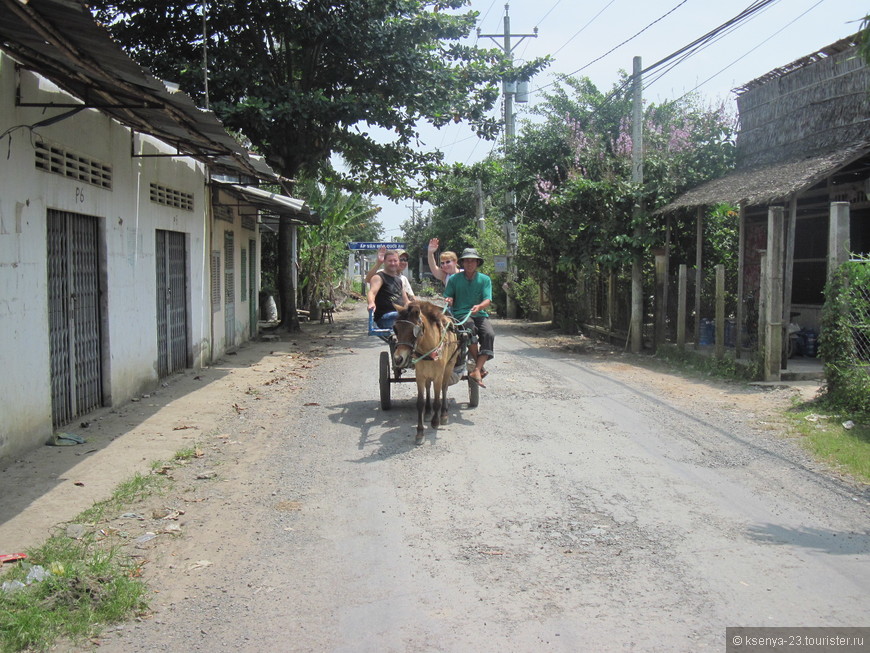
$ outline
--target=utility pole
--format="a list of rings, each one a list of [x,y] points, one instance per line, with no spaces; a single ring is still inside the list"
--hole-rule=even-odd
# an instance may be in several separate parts
[[[478,28],[478,37],[491,38],[501,49],[511,65],[513,49],[519,45],[525,38],[537,38],[538,31],[536,26],[533,34],[511,34],[509,7],[509,3],[505,5],[504,29],[502,34],[482,34]],[[509,166],[509,151],[515,137],[515,129],[513,105],[517,89],[516,80],[503,80],[504,103],[505,141],[506,162]],[[516,217],[514,208],[515,202],[514,192],[508,191],[507,198],[509,217],[505,225],[506,239],[508,246],[508,283],[512,283],[516,277],[516,270],[515,261],[517,242]],[[507,291],[507,317],[516,318],[516,306],[512,293]],[[511,38],[519,39],[513,44]],[[501,44],[495,39],[503,39]]]
[[[482,235],[484,234],[485,228],[484,200],[481,180],[477,178],[475,186],[476,214],[478,231]]]
[[[631,336],[630,341],[632,353],[640,353],[642,345],[643,309],[642,263],[639,241],[642,234],[640,222],[642,215],[642,192],[639,188],[635,200],[633,210],[635,249],[632,265],[631,286],[631,307],[630,328]],[[637,56],[633,58],[633,100],[632,123],[632,182],[640,186],[643,182],[643,130],[642,87],[641,72],[642,68],[641,57]]]

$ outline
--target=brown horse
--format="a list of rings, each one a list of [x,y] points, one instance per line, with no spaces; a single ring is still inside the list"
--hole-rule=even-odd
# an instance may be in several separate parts
[[[450,382],[458,350],[457,336],[451,327],[452,321],[439,306],[425,301],[416,300],[403,307],[395,307],[400,312],[393,328],[397,338],[394,355],[394,365],[400,369],[414,364],[418,394],[417,398],[418,422],[415,444],[423,443],[423,430],[424,412],[429,413],[429,388],[433,387],[434,406],[431,406],[433,429],[447,422],[447,388]]]

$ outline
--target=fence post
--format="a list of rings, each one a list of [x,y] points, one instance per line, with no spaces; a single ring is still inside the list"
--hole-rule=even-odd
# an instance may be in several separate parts
[[[768,212],[767,246],[765,303],[766,307],[764,319],[766,336],[765,343],[764,381],[779,381],[781,377],[781,360],[783,341],[782,307],[783,303],[783,236],[784,208],[780,206],[771,206]]]
[[[685,347],[686,333],[687,288],[687,268],[686,264],[679,264],[678,281],[679,285],[678,290],[677,325],[677,345],[682,351]]]
[[[715,356],[723,359],[725,351],[724,335],[725,331],[725,268],[724,264],[718,264],[715,266],[716,284],[715,311]]]
[[[666,292],[667,256],[666,248],[653,249],[655,260],[655,310],[654,349],[665,342],[665,330],[667,307],[665,303]]]
[[[735,359],[740,359],[743,346],[743,338],[742,334],[744,323],[746,318],[744,304],[745,299],[744,286],[745,264],[745,208],[742,203],[739,210],[738,227],[738,260],[737,283],[737,297],[735,335]],[[751,340],[751,335],[747,331],[747,339]]]
[[[827,279],[844,262],[848,260],[849,254],[850,220],[850,202],[832,202],[830,208],[827,272]]]
[[[695,298],[694,302],[695,308],[694,341],[694,346],[697,350],[700,345],[701,298],[703,282],[703,241],[704,219],[704,206],[698,206],[696,212],[696,243]]]

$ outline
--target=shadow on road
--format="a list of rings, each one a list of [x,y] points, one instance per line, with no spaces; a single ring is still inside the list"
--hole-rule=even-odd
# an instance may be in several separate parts
[[[801,527],[797,528],[790,528],[768,523],[748,527],[747,534],[751,539],[761,543],[776,545],[790,545],[834,555],[846,555],[865,554],[870,552],[870,534],[864,533],[839,532],[825,529]]]

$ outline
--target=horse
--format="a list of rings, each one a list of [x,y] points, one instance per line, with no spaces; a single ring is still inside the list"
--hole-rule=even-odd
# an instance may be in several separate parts
[[[450,383],[459,347],[456,333],[452,327],[452,319],[446,315],[441,307],[426,301],[414,300],[403,306],[395,306],[399,313],[393,328],[397,339],[393,357],[394,366],[404,368],[414,364],[418,394],[417,399],[418,420],[415,444],[423,444],[424,414],[432,413],[432,427],[437,429],[440,425],[447,423],[447,388]],[[429,387],[433,387],[434,406],[429,405]]]

